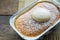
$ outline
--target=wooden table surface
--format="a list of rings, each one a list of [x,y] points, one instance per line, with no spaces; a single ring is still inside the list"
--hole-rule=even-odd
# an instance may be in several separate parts
[[[18,5],[19,1],[17,0],[0,0],[0,15],[11,15],[15,13],[15,11],[16,13],[18,9]]]
[[[11,28],[9,24],[9,20],[10,16],[0,16],[0,40],[22,40],[22,38]],[[60,40],[60,23],[59,23],[54,30],[54,31],[49,34],[45,36],[44,36],[43,40]]]

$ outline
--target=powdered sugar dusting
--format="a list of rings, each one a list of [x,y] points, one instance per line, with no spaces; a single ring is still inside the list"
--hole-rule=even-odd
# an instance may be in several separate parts
[[[47,8],[51,11],[53,12],[50,13],[52,14],[50,20],[48,22],[40,23],[36,21],[32,18],[31,12],[35,7],[36,9],[36,6],[29,11],[17,18],[15,23],[16,27],[19,31],[20,32],[23,34],[27,36],[36,36],[40,34],[46,29],[54,23],[55,23],[55,20],[59,20],[55,18],[57,18],[56,14],[57,16],[58,12],[55,12],[57,11],[56,6],[55,8],[54,6],[55,10],[53,9]],[[48,6],[50,7],[49,4]],[[45,4],[46,6],[46,3]],[[40,3],[40,5],[41,5],[41,4]],[[44,6],[43,5],[43,7],[44,7]],[[53,8],[53,7],[52,6],[52,8]],[[53,10],[55,11],[53,11],[52,10]]]

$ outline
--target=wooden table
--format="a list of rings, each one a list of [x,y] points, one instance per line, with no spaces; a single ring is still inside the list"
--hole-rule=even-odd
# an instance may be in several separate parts
[[[9,24],[9,20],[10,16],[0,16],[0,40],[22,40],[22,38],[11,28]],[[54,31],[49,34],[45,36],[44,36],[43,40],[60,40],[60,22],[55,29],[54,30]]]

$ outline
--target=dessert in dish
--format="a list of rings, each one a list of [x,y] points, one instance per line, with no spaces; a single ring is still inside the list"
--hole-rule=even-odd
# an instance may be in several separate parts
[[[28,37],[34,37],[39,35],[52,25],[60,18],[60,14],[58,8],[53,4],[52,3],[48,3],[48,2],[37,3],[36,6],[35,6],[29,10],[28,12],[26,12],[25,13],[17,17],[15,20],[15,26],[17,30],[18,30],[21,34],[25,36],[28,36]],[[45,11],[45,14],[44,11],[43,12],[39,12],[39,13],[38,12],[36,12],[36,9],[37,11],[41,11],[41,9],[38,9],[38,8],[43,8],[43,10],[45,9],[46,11]],[[39,14],[39,15],[38,15],[39,17],[37,17],[37,19],[33,17],[36,17],[35,13]],[[41,14],[39,14],[39,13],[44,13],[44,14],[42,14],[42,16],[39,16],[39,15],[41,15]],[[45,17],[45,18],[42,19],[42,16]],[[41,20],[43,20],[44,22],[41,22]],[[45,22],[46,19],[49,19]],[[48,9],[49,11],[47,11]],[[34,12],[35,11],[35,13]],[[47,14],[47,13],[49,13]],[[38,10],[37,10],[38,9]],[[47,11],[47,12],[46,11]],[[33,14],[34,13],[34,14]],[[48,16],[49,15],[49,16]]]

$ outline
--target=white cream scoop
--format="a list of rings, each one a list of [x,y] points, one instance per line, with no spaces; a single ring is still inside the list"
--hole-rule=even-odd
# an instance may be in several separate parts
[[[51,17],[51,13],[48,9],[44,8],[43,8],[37,7],[39,8],[35,8],[35,10],[33,10],[31,14],[32,14],[33,19],[34,19],[39,22],[44,22],[48,21]]]

